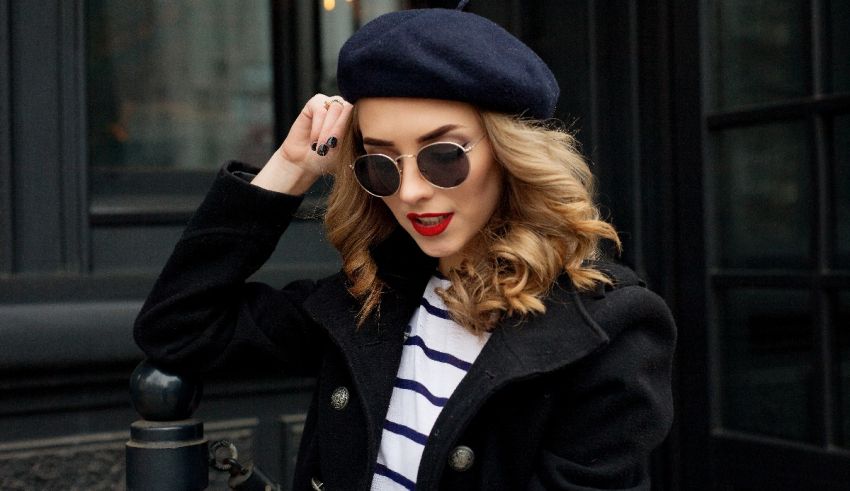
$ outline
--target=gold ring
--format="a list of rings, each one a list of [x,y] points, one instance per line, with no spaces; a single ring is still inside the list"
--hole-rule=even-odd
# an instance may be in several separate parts
[[[335,98],[331,98],[324,101],[324,107],[326,110],[330,108],[331,104],[336,103],[340,105],[340,106],[344,108],[344,104],[340,100]]]

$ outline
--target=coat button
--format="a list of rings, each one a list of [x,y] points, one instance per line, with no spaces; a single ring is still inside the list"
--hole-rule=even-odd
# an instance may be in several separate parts
[[[474,453],[471,448],[464,446],[459,446],[453,449],[449,457],[449,466],[454,470],[460,472],[468,470],[472,467],[474,460]]]
[[[347,405],[349,401],[349,390],[345,387],[337,387],[333,392],[330,399],[331,405],[334,409],[339,410],[344,409]]]

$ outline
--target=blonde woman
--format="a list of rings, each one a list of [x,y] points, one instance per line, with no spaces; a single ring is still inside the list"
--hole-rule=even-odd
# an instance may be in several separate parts
[[[493,23],[461,10],[426,9],[387,14],[364,26],[342,47],[338,73],[341,96],[316,95],[305,105],[286,138],[261,171],[233,162],[224,168],[181,239],[138,318],[135,339],[153,361],[181,370],[203,370],[229,361],[268,356],[289,370],[317,375],[317,385],[302,439],[294,489],[505,489],[649,489],[648,457],[667,434],[672,418],[670,375],[675,329],[667,307],[627,268],[598,260],[600,240],[619,242],[614,228],[602,220],[593,202],[593,179],[571,136],[544,123],[553,113],[559,90],[549,69],[529,48]],[[298,281],[280,290],[245,281],[270,255],[305,191],[324,173],[335,177],[325,221],[329,239],[342,255],[342,272],[321,281]]]

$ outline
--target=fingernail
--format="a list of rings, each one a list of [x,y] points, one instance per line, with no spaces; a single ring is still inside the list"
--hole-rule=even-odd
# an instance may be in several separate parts
[[[311,145],[311,149],[314,151],[318,150],[317,149],[317,146],[318,142],[313,142]]]
[[[316,151],[319,156],[324,156],[328,153],[329,149],[328,145],[324,144],[320,145],[319,145]]]
[[[338,142],[337,138],[332,136],[327,141],[327,146],[331,147],[329,148],[334,148],[336,147]]]

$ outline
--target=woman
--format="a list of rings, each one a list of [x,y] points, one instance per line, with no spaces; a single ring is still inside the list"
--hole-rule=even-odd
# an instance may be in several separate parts
[[[592,200],[592,178],[571,137],[541,123],[552,115],[559,91],[550,70],[530,49],[490,21],[459,10],[427,9],[387,14],[361,28],[341,50],[338,74],[342,96],[315,95],[304,107],[281,146],[260,172],[234,162],[225,167],[182,237],[137,320],[136,340],[153,361],[181,370],[204,370],[232,359],[247,360],[264,353],[292,371],[317,374],[317,386],[303,434],[294,489],[649,489],[648,456],[666,435],[672,419],[670,369],[675,330],[667,307],[627,268],[597,261],[599,240],[619,242],[613,228],[601,220]],[[325,221],[329,238],[342,255],[342,272],[317,282],[298,281],[280,290],[245,281],[270,255],[304,192],[325,172],[336,177]]]

